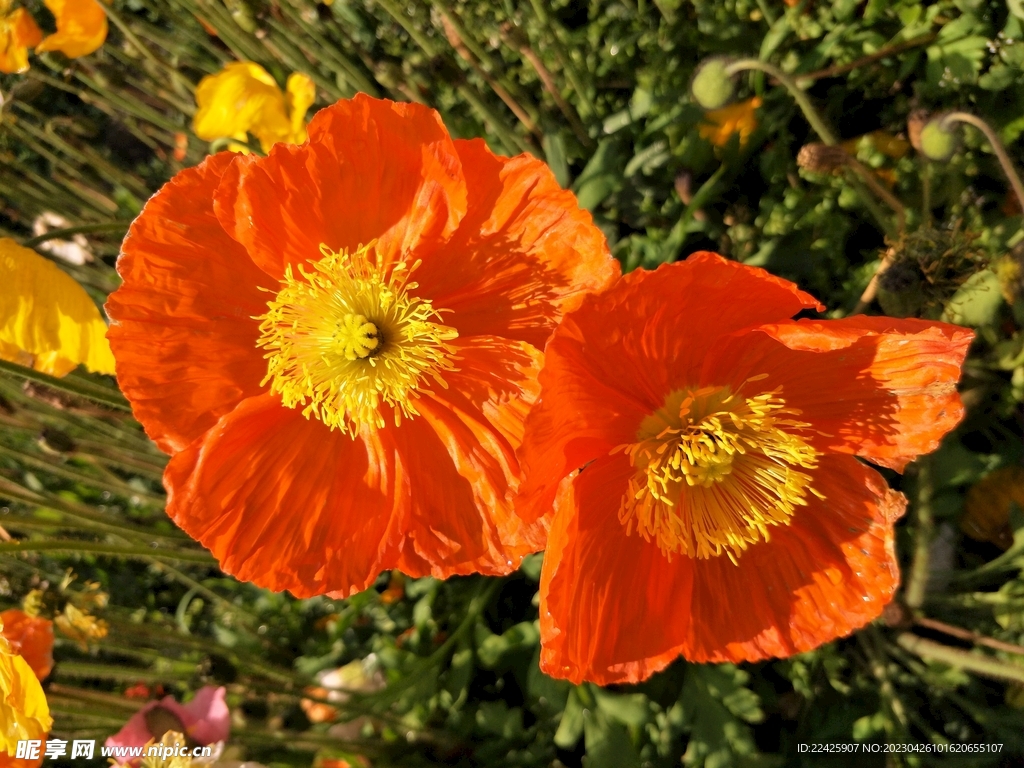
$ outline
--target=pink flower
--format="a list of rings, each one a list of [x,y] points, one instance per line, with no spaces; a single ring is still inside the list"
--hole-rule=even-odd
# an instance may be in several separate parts
[[[119,732],[106,740],[105,746],[142,746],[154,739],[159,740],[164,733],[154,733],[153,726],[159,731],[165,722],[169,725],[163,731],[179,730],[174,723],[175,717],[183,727],[185,736],[203,746],[225,741],[228,737],[230,726],[230,713],[225,701],[226,688],[222,687],[203,686],[188,704],[182,705],[171,696],[147,704],[134,715],[129,720]],[[162,717],[156,717],[151,713],[159,708]],[[117,758],[120,763],[130,762],[130,758]]]

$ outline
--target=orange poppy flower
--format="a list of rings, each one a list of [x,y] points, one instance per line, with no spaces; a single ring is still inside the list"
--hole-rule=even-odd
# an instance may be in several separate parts
[[[899,471],[917,455],[931,451],[963,415],[955,385],[973,333],[953,325],[878,317],[855,317],[830,321],[786,319],[802,309],[823,306],[791,283],[707,252],[651,272],[633,272],[567,316],[548,344],[539,400],[528,418],[520,458],[525,478],[515,508],[528,524],[553,513],[541,582],[541,668],[552,676],[607,684],[643,680],[681,655],[695,662],[733,662],[792,655],[846,634],[877,617],[898,585],[898,569],[893,550],[893,523],[903,512],[906,500],[855,455]]]
[[[265,159],[223,152],[180,174],[153,197],[129,231],[118,266],[124,282],[107,303],[118,381],[148,433],[172,458],[165,473],[169,515],[217,556],[223,569],[241,579],[301,596],[362,591],[386,568],[414,576],[509,572],[543,544],[544,522],[524,527],[512,511],[523,418],[535,395],[541,349],[563,313],[619,275],[602,234],[540,160],[495,157],[481,140],[452,140],[434,110],[360,96],[320,111],[309,125],[307,144],[277,144]]]
[[[51,672],[53,665],[53,647],[54,643],[53,622],[44,618],[30,616],[19,609],[10,609],[0,613],[0,623],[2,623],[2,635],[8,642],[12,652],[21,656],[25,659],[39,680],[45,679]]]

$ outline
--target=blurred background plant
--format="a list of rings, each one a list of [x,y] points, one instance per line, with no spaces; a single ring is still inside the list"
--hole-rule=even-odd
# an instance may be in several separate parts
[[[422,102],[438,109],[454,136],[483,136],[497,153],[536,153],[593,214],[626,269],[656,266],[708,248],[800,283],[840,317],[855,312],[946,319],[978,330],[962,385],[969,416],[936,453],[889,482],[911,497],[911,512],[898,530],[905,586],[882,620],[853,636],[792,659],[740,667],[675,664],[643,685],[610,689],[551,680],[539,672],[536,597],[540,555],[507,579],[407,580],[396,572],[350,600],[298,600],[235,582],[165,517],[160,477],[166,458],[147,440],[109,376],[81,367],[60,379],[38,362],[57,348],[0,349],[0,610],[17,607],[56,624],[55,666],[44,684],[55,721],[52,737],[107,739],[150,701],[187,701],[201,691],[224,687],[232,731],[220,761],[255,760],[267,765],[378,766],[745,766],[818,765],[799,742],[1002,744],[999,752],[973,753],[958,764],[1008,767],[1024,760],[1024,235],[1016,167],[1024,157],[1024,8],[1018,0],[836,0],[332,0],[112,0],[27,1],[0,7],[0,37],[26,53],[0,81],[0,233],[72,277],[98,307],[115,286],[118,243],[148,197],[173,174],[219,149],[261,152],[276,140],[299,141],[315,108],[355,93]],[[913,752],[830,757],[832,765],[945,765],[951,756]],[[715,87],[729,91],[706,112],[691,94],[699,62],[717,56]],[[145,725],[154,737],[185,729],[180,707],[150,705]]]

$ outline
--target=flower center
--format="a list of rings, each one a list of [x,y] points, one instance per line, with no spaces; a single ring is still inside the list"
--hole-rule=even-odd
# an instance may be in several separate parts
[[[816,468],[817,452],[797,434],[810,425],[790,419],[799,412],[786,408],[778,390],[745,398],[723,386],[694,390],[678,390],[669,395],[664,406],[642,422],[635,443],[616,448],[625,451],[637,470],[620,505],[619,518],[630,534],[634,529],[649,542],[653,538],[668,557],[675,553],[705,559],[725,553],[734,561],[750,544],[769,539],[768,527],[788,524],[797,506],[808,504],[808,493],[821,497],[811,486],[811,476],[798,470]]]
[[[414,402],[431,379],[444,388],[443,372],[453,370],[453,347],[447,343],[458,336],[456,329],[440,324],[440,311],[428,301],[409,294],[419,286],[408,279],[420,263],[409,265],[403,261],[385,269],[372,243],[352,253],[336,253],[321,245],[322,258],[309,269],[300,264],[297,277],[289,265],[277,295],[268,304],[268,312],[259,317],[261,336],[256,345],[267,350],[268,368],[264,381],[287,407],[303,406],[303,416],[313,415],[327,425],[355,435],[363,427],[385,427],[385,408],[393,410],[395,424],[419,414]]]

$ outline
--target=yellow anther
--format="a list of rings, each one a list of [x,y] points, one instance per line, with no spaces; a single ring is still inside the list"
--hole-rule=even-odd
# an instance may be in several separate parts
[[[268,366],[265,381],[286,407],[303,407],[302,413],[355,436],[363,427],[385,427],[387,414],[397,423],[419,415],[415,402],[422,390],[434,384],[444,388],[443,372],[453,370],[454,348],[448,343],[458,335],[454,328],[440,324],[440,312],[429,301],[412,295],[418,285],[408,279],[419,264],[383,264],[372,243],[351,254],[321,246],[321,259],[296,271],[287,267],[280,290],[268,304],[268,312],[259,317],[261,336],[256,345],[265,349]]]
[[[345,358],[350,361],[368,358],[380,345],[379,332],[376,326],[361,314],[346,314],[338,323],[338,329],[335,335],[335,341]]]
[[[733,561],[749,545],[768,538],[770,526],[789,524],[796,507],[808,504],[808,494],[819,495],[811,486],[811,476],[800,469],[815,469],[818,454],[799,434],[809,425],[789,418],[796,414],[775,391],[745,398],[726,388],[705,388],[698,390],[679,390],[669,395],[664,406],[642,422],[636,442],[622,447],[637,470],[620,505],[619,518],[630,534],[634,529],[647,540],[654,540],[667,556],[677,553],[704,559],[726,553]]]

